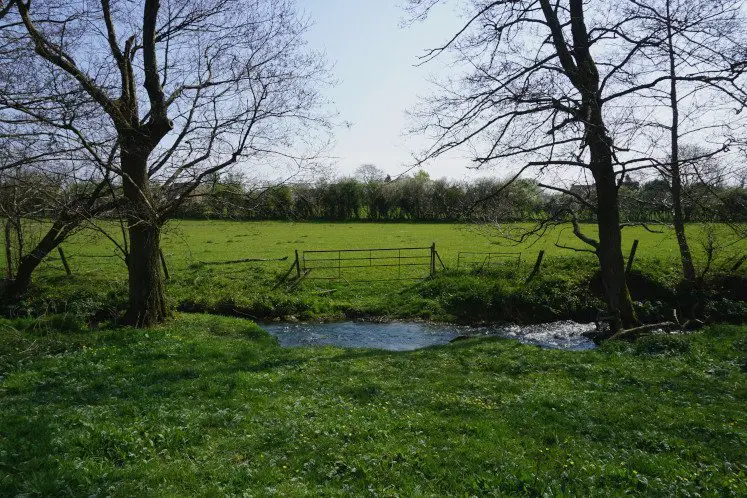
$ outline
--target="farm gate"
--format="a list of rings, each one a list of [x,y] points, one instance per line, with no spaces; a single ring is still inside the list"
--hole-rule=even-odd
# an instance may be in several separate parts
[[[428,247],[375,248],[328,250],[308,250],[301,252],[299,262],[300,273],[310,279],[356,281],[381,281],[422,279],[435,274],[437,267],[445,268],[434,243]]]

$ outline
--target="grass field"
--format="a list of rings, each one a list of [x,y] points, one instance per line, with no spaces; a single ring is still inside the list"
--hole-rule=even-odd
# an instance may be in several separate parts
[[[282,495],[546,495],[745,496],[747,492],[747,376],[747,327],[716,324],[691,335],[650,337],[633,343],[607,343],[592,352],[550,351],[504,339],[471,340],[407,353],[331,348],[282,348],[250,320],[179,312],[167,324],[146,331],[117,327],[115,318],[126,304],[125,268],[103,236],[81,233],[64,245],[74,274],[67,277],[54,257],[44,263],[33,291],[14,312],[22,318],[0,319],[0,495]],[[166,288],[171,303],[181,308],[267,319],[327,319],[375,316],[473,322],[488,321],[538,322],[564,318],[590,320],[603,304],[594,288],[595,260],[588,255],[555,249],[556,234],[522,250],[522,264],[508,263],[488,272],[453,271],[458,251],[506,251],[495,239],[461,225],[179,222],[165,230],[164,249],[173,275]],[[430,279],[396,282],[333,282],[310,280],[293,289],[275,288],[276,278],[292,261],[213,266],[202,262],[289,256],[296,250],[428,245],[433,241],[448,268]],[[649,322],[688,304],[676,291],[679,273],[674,237],[635,229],[627,233],[626,247],[637,237],[642,243],[630,281],[641,318]],[[704,312],[719,321],[745,322],[744,277],[731,275],[710,282]],[[529,284],[524,281],[540,248],[549,252],[542,273]],[[732,245],[722,261],[744,252],[744,246]]]
[[[458,251],[501,251],[522,253],[523,259],[532,263],[538,252],[543,249],[548,257],[576,255],[572,251],[556,247],[556,242],[578,248],[584,248],[567,227],[553,230],[539,240],[533,239],[522,244],[513,244],[501,234],[517,235],[521,225],[511,224],[489,229],[464,224],[358,223],[233,222],[229,221],[176,221],[172,222],[164,229],[163,248],[174,271],[179,272],[200,261],[215,261],[245,258],[269,258],[291,256],[295,250],[315,250],[396,247],[425,247],[435,243],[444,263],[450,267],[456,265]],[[103,236],[94,232],[82,232],[63,245],[80,272],[104,270],[108,273],[124,273],[124,265],[104,259],[79,258],[81,256],[109,256],[114,254],[114,245]],[[661,227],[662,233],[652,233],[641,227],[624,228],[623,252],[627,255],[635,239],[640,241],[638,256],[645,258],[656,258],[668,264],[677,264],[678,254],[675,236],[669,227]],[[698,249],[705,238],[703,226],[693,225],[688,229],[697,258],[703,255]],[[746,251],[747,241],[724,249],[724,257]],[[121,240],[116,227],[110,224],[106,229],[115,239]],[[583,225],[584,231],[594,236],[595,225]],[[728,234],[728,228],[718,227],[719,233]],[[61,264],[51,265],[62,272]]]
[[[146,331],[119,329],[88,331],[67,320],[0,322],[0,495],[111,496],[192,495],[461,495],[550,495],[743,496],[747,495],[746,328],[719,326],[689,336],[648,338],[635,344],[613,343],[588,352],[548,351],[502,339],[474,340],[407,353],[327,348],[282,349],[249,321],[202,315],[179,315],[170,325]]]
[[[581,248],[570,231],[558,229],[537,240],[518,245],[509,244],[496,229],[487,230],[468,225],[447,224],[363,223],[349,224],[321,223],[174,221],[164,229],[163,248],[171,275],[166,290],[171,304],[183,310],[208,310],[260,319],[285,318],[299,319],[375,316],[470,321],[537,321],[567,318],[590,320],[603,305],[598,294],[588,290],[598,264],[592,255],[555,247],[557,242]],[[82,312],[108,307],[115,311],[123,307],[126,294],[126,269],[122,260],[115,256],[115,246],[99,233],[87,231],[79,233],[63,245],[74,274],[66,277],[56,253],[44,262],[36,278],[37,290],[23,305],[21,313],[44,314],[50,310]],[[444,272],[438,263],[439,278],[434,281],[423,281],[429,270],[423,266],[342,271],[340,280],[330,281],[313,278],[331,275],[315,269],[298,288],[276,287],[278,276],[290,269],[295,250],[302,252],[310,250],[400,247],[426,247],[435,242],[439,256],[449,270]],[[656,234],[639,227],[625,229],[624,249],[627,254],[634,240],[640,240],[635,266],[640,275],[634,286],[634,299],[651,302],[641,310],[654,318],[671,309],[680,272],[675,238],[670,229]],[[490,275],[471,275],[455,271],[459,251],[516,253]],[[720,249],[715,266],[730,264],[746,250],[744,242]],[[547,253],[541,276],[529,286],[524,283],[540,250]],[[203,264],[249,258],[284,258],[282,262],[256,262],[231,265]],[[706,233],[702,226],[691,226],[690,233],[695,251]],[[424,249],[414,261],[427,264],[429,257]],[[401,281],[367,281],[395,278],[401,275],[414,278]],[[113,224],[108,231],[116,238],[117,230]],[[501,230],[515,230],[517,225],[507,225]],[[593,234],[594,226],[584,226],[585,231]],[[732,316],[742,309],[730,310]]]

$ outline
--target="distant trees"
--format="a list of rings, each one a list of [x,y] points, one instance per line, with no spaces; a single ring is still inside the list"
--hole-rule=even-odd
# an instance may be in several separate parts
[[[204,186],[202,191],[185,202],[174,216],[196,219],[267,220],[392,221],[521,222],[544,220],[553,213],[565,211],[568,205],[578,201],[571,195],[541,188],[538,182],[530,179],[521,179],[509,183],[505,180],[483,178],[470,182],[428,178],[423,175],[406,177],[394,181],[370,180],[366,182],[356,178],[344,178],[312,184],[288,184],[261,189],[240,181],[232,174]],[[706,166],[701,165],[707,184],[702,183],[688,167],[683,173],[685,222],[742,221],[747,217],[747,210],[744,201],[747,196],[747,189],[717,179],[719,169],[716,165]],[[672,223],[671,193],[666,180],[654,178],[644,181],[625,180],[620,188],[620,214],[625,223]],[[580,222],[596,223],[595,210],[575,207],[575,217]],[[578,185],[575,192],[587,192],[589,187]]]
[[[541,188],[537,180],[523,179],[512,181],[481,178],[472,181],[454,181],[443,178],[432,179],[422,174],[389,181],[374,179],[365,182],[358,178],[347,177],[315,183],[294,183],[265,186],[254,185],[243,175],[227,172],[213,175],[182,202],[172,217],[187,219],[259,220],[392,221],[435,221],[501,223],[541,221],[576,200],[570,195]],[[115,219],[120,215],[121,187],[110,185],[100,169],[91,168],[87,177],[77,178],[70,174],[73,169],[80,171],[81,165],[51,168],[49,163],[6,169],[0,153],[0,212],[10,226],[13,240],[17,240],[14,227],[30,220],[53,221],[62,216],[72,231],[96,225],[95,220]],[[747,188],[724,180],[722,170],[713,158],[698,161],[698,170],[683,168],[684,212],[686,222],[743,222],[747,217]],[[645,181],[625,180],[620,188],[620,214],[625,223],[672,223],[671,193],[666,180],[654,178]],[[575,216],[579,222],[596,223],[595,211],[576,207]],[[27,251],[33,240],[28,233],[21,243]],[[589,187],[578,185],[573,190],[584,193]],[[152,189],[158,195],[162,186],[153,183]],[[80,202],[86,202],[90,207],[82,210]]]

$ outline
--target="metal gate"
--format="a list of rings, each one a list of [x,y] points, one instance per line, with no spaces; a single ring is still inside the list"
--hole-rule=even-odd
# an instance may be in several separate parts
[[[328,250],[311,250],[302,252],[300,264],[303,273],[307,279],[342,280],[347,281],[381,281],[422,279],[435,274],[437,261],[443,266],[434,244],[428,247],[378,248]]]

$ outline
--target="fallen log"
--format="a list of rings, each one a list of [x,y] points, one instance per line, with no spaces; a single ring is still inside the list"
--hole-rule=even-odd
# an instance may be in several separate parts
[[[335,293],[339,289],[330,289],[326,290],[321,290],[314,293],[314,294],[319,295],[327,295]]]

